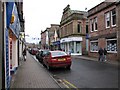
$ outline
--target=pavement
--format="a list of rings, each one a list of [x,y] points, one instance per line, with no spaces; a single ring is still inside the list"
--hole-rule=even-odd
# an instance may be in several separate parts
[[[81,55],[83,56],[77,55],[79,56],[73,56],[71,57],[81,59],[88,60],[97,61],[98,63],[98,58],[91,57],[86,55]],[[105,63],[116,65],[119,65],[119,62],[114,60],[108,60],[106,61],[103,62]]]
[[[66,88],[52,77],[54,77],[55,76],[51,76],[46,68],[41,64],[36,61],[33,56],[28,53],[27,55],[27,59],[26,61],[22,61],[21,59],[20,64],[18,68],[18,69],[15,74],[12,75],[11,88],[10,86],[11,90],[13,88]],[[94,58],[86,56],[73,56],[71,57],[76,58],[88,60],[98,61],[98,59],[96,58]],[[116,61],[109,61],[109,60],[104,63],[107,63],[117,65],[118,65],[118,62]]]
[[[18,69],[14,75],[12,76],[11,87],[10,87],[11,89],[16,88],[61,88],[58,84],[50,75],[46,69],[46,68],[43,67],[42,64],[39,63],[34,60],[28,52],[26,61],[21,61],[20,63],[20,67],[19,65]]]

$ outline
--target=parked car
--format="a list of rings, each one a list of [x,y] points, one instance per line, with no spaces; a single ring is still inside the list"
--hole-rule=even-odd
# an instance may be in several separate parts
[[[36,54],[36,59],[37,57],[38,61],[42,63],[43,62],[43,58],[48,51],[49,50],[39,50]]]
[[[43,65],[47,67],[49,71],[50,70],[53,68],[64,67],[67,69],[70,69],[72,63],[71,59],[71,55],[68,55],[66,52],[62,51],[49,51],[45,53],[43,59]]]
[[[39,51],[38,50],[37,48],[32,48],[31,53],[33,55],[37,55],[35,54]]]
[[[32,49],[30,48],[29,47],[28,51],[31,55],[32,53]]]

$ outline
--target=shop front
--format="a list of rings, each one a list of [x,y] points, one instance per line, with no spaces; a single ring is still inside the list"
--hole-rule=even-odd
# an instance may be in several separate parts
[[[60,41],[62,51],[63,50],[67,53],[73,55],[82,55],[82,37],[69,37],[67,38],[62,38]]]
[[[60,46],[60,41],[57,41],[53,42],[54,51],[55,50],[60,50],[61,49]]]
[[[17,10],[16,6],[14,3],[12,13],[11,22],[9,26],[9,52],[10,66],[10,71],[12,75],[16,70],[18,66],[18,51],[19,53],[18,49],[19,51],[18,46],[19,42],[18,44],[19,37],[20,27],[20,23]]]
[[[11,30],[9,30],[9,54],[10,68],[10,73],[11,75],[14,74],[14,73],[17,69],[18,65],[18,56],[17,58],[18,54],[17,56],[18,52],[18,40],[14,34],[13,34]]]

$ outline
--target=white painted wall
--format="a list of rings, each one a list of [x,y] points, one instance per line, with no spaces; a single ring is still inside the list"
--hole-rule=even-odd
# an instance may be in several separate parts
[[[19,41],[19,57],[22,58],[22,43],[23,42]]]
[[[18,52],[17,46],[18,48],[17,41],[19,40],[13,40],[12,45],[13,49],[12,47],[12,64],[13,68],[12,69],[14,69],[16,67],[18,67],[18,56],[17,58],[18,54],[17,56]]]

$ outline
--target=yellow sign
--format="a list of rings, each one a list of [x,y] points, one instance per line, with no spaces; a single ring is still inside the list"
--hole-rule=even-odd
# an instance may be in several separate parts
[[[15,19],[15,15],[13,14],[12,14],[10,23],[12,23],[10,24],[14,23]]]

